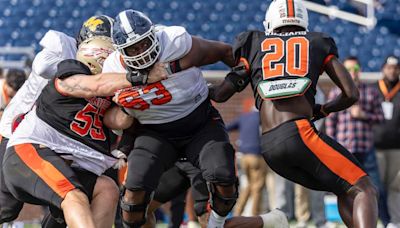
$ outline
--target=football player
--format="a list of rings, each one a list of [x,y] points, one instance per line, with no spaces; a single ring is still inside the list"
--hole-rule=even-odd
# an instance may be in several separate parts
[[[125,111],[138,120],[140,124],[136,126],[135,146],[128,159],[128,172],[125,186],[127,190],[121,202],[124,224],[128,227],[137,227],[145,223],[146,210],[159,181],[161,174],[175,163],[181,154],[185,155],[189,161],[202,170],[202,175],[208,183],[211,194],[211,206],[213,210],[210,221],[211,226],[221,227],[227,215],[235,204],[237,196],[237,182],[234,167],[234,151],[230,143],[221,118],[217,110],[211,106],[208,96],[208,88],[205,80],[202,76],[200,69],[190,66],[199,66],[213,63],[221,60],[231,67],[234,63],[231,52],[231,46],[220,42],[210,41],[190,36],[183,27],[175,26],[165,27],[157,31],[149,18],[139,11],[127,10],[118,14],[113,29],[113,41],[117,49],[104,63],[103,73],[116,72],[127,74],[127,78],[135,87],[120,92],[116,98],[125,107]],[[157,83],[148,84],[147,72],[155,67],[158,63],[168,62],[167,68],[170,73],[167,79]],[[77,88],[73,86],[77,93],[83,92],[87,88],[92,92],[93,81],[88,78],[78,76],[65,79],[62,86],[69,86],[71,81],[76,80],[82,88]]]
[[[267,11],[264,25],[266,31],[250,31],[239,34],[234,45],[234,55],[239,65],[229,73],[223,83],[210,89],[210,96],[214,101],[222,102],[228,99],[236,92],[241,92],[250,82],[254,91],[257,107],[260,111],[263,132],[262,141],[263,155],[265,160],[272,169],[282,176],[311,189],[333,192],[338,196],[339,211],[343,220],[348,227],[377,227],[377,192],[369,177],[354,157],[343,147],[335,141],[315,129],[312,121],[326,116],[330,113],[343,110],[353,105],[357,101],[359,94],[349,74],[339,61],[337,48],[333,39],[326,34],[308,31],[308,18],[307,11],[301,0],[274,0]],[[324,71],[341,90],[341,95],[325,104],[316,104],[314,99],[318,78]]]
[[[3,167],[4,180],[10,192],[20,201],[30,203],[50,206],[51,209],[62,210],[66,222],[69,227],[111,227],[113,223],[117,205],[119,192],[117,187],[111,179],[103,175],[104,171],[113,166],[118,161],[110,153],[109,129],[102,122],[103,115],[112,103],[110,97],[95,97],[88,99],[69,96],[67,90],[60,89],[57,85],[57,81],[75,74],[85,75],[89,77],[100,72],[105,59],[114,49],[110,38],[105,36],[95,36],[84,41],[80,44],[77,54],[77,60],[71,59],[62,61],[58,66],[56,77],[47,84],[38,98],[34,107],[24,118],[9,140],[4,158]]]
[[[34,104],[41,92],[48,82],[48,80],[54,78],[57,68],[58,63],[65,59],[70,59],[75,58],[78,45],[83,41],[94,36],[104,36],[111,37],[112,18],[104,15],[94,16],[85,21],[82,26],[76,39],[68,36],[61,32],[51,30],[47,32],[40,42],[40,44],[43,48],[36,56],[33,62],[31,74],[12,100],[5,110],[1,119],[0,126],[1,143],[0,146],[0,165],[2,163],[8,141],[12,133],[13,123],[18,123],[22,118],[24,114],[31,110]],[[9,192],[4,182],[4,177],[2,173],[2,169],[0,169],[0,224],[14,220],[22,209],[23,203],[15,199]]]

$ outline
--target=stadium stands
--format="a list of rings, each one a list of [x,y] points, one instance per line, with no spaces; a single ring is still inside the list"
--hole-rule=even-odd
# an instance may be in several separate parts
[[[263,0],[256,0],[245,2],[241,0],[229,0],[199,1],[175,0],[171,1],[141,0],[130,1],[122,0],[0,0],[0,46],[32,46],[39,50],[38,42],[47,30],[52,29],[62,31],[73,36],[83,21],[89,16],[95,14],[106,14],[114,17],[121,10],[127,8],[139,9],[149,15],[155,23],[170,25],[184,25],[190,33],[206,38],[219,40],[227,42],[232,42],[236,34],[247,29],[261,29],[265,11],[269,1]],[[381,63],[386,56],[393,53],[400,56],[400,5],[398,1],[386,0],[380,0],[377,5],[376,15],[378,20],[378,25],[371,31],[365,28],[343,20],[331,19],[326,16],[310,12],[310,30],[328,33],[334,37],[339,47],[341,56],[358,55],[364,67],[364,71],[379,71]],[[315,0],[316,2],[334,4],[339,8],[352,12],[358,12],[357,8],[351,5],[345,0]],[[208,69],[224,69],[223,65],[218,64],[208,67]],[[11,58],[3,55],[3,59]]]

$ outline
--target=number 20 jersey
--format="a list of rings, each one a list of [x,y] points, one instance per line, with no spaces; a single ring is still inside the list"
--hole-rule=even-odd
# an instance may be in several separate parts
[[[263,101],[257,91],[257,87],[260,82],[267,79],[272,80],[283,78],[289,78],[308,77],[312,82],[312,84],[305,94],[307,99],[313,106],[315,102],[314,98],[316,91],[316,87],[319,76],[323,73],[326,62],[333,56],[338,56],[336,44],[332,38],[327,35],[322,33],[301,31],[295,32],[274,34],[276,33],[266,34],[260,31],[248,31],[237,35],[233,50],[236,59],[247,62],[250,66],[250,80],[254,93],[257,108],[260,108]]]

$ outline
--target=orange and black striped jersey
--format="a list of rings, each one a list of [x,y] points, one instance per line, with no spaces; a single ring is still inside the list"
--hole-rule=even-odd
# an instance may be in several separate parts
[[[95,97],[88,99],[73,97],[60,93],[57,89],[56,80],[60,80],[56,78],[49,82],[43,90],[36,103],[36,112],[38,117],[59,132],[67,136],[88,146],[97,151],[108,155],[110,151],[110,136],[109,129],[103,123],[103,117],[106,111],[112,104],[111,98]],[[58,67],[57,77],[60,73],[60,71],[64,71],[63,76],[78,74],[88,75],[90,77],[91,73],[89,69],[83,64],[76,60],[69,59],[61,62]]]
[[[261,108],[262,99],[256,90],[259,83],[265,80],[273,80],[283,78],[293,78],[306,77],[310,79],[312,83],[310,87],[305,94],[311,105],[314,105],[317,81],[324,70],[325,63],[333,56],[338,57],[337,47],[333,39],[329,36],[322,33],[301,31],[275,34],[277,33],[266,34],[261,31],[248,31],[237,35],[233,50],[236,60],[246,61],[250,68],[250,80],[254,93],[257,108]]]

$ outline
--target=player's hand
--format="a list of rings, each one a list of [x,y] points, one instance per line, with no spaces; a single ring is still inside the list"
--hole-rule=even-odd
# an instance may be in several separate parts
[[[324,118],[330,114],[328,113],[326,113],[323,109],[323,105],[319,104],[315,104],[313,108],[313,116],[311,120],[314,122],[320,119]]]
[[[139,105],[137,99],[139,95],[137,87],[131,87],[123,89],[117,91],[114,96],[112,100],[118,105],[127,108],[133,108]]]
[[[150,71],[149,70],[147,82],[150,83],[152,83],[160,81],[168,78],[169,73],[167,71],[165,65],[165,63],[157,62],[157,64],[156,62]]]
[[[125,166],[127,165],[127,161],[126,163],[127,158],[125,154],[119,150],[116,149],[111,152],[111,153],[114,157],[118,159],[118,161],[114,164],[113,168],[116,169],[120,169]]]

